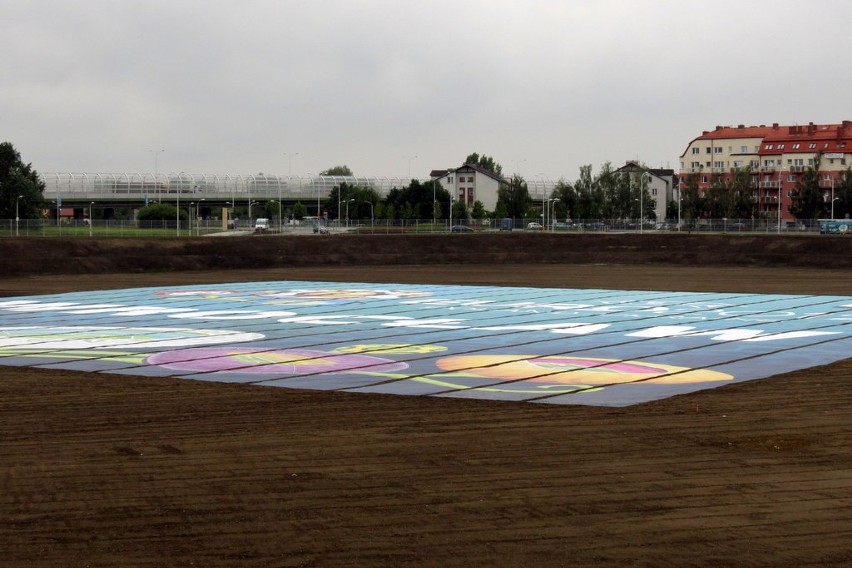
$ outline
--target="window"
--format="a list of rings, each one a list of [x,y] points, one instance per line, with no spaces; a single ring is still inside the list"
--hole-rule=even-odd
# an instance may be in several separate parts
[[[746,146],[741,146],[740,148],[740,152],[743,153],[747,153],[748,151],[748,147]]]
[[[701,177],[701,183],[707,183],[708,181],[708,179],[706,175]]]
[[[778,143],[777,148],[780,150],[784,149],[785,144],[779,144]]]
[[[765,147],[766,150],[771,150],[773,149],[773,145],[771,144],[767,144]]]
[[[712,148],[711,147],[707,147],[706,149],[706,153],[709,154],[712,152]]]
[[[724,167],[724,161],[715,161],[713,167],[719,169],[725,168]]]
[[[700,148],[696,147],[693,147],[692,149],[692,153],[693,155],[701,153],[700,152]]]
[[[718,154],[723,152],[723,148],[721,147],[715,147],[714,149],[714,153]]]
[[[453,176],[448,176],[447,181],[448,184],[452,184],[453,182]]]
[[[798,143],[794,143],[796,144],[793,144],[792,148],[794,149],[798,149],[800,148],[800,144]]]
[[[788,174],[787,179],[788,182],[796,182],[796,178],[795,174]]]
[[[813,143],[809,144],[809,149],[815,149],[816,147],[816,143]]]

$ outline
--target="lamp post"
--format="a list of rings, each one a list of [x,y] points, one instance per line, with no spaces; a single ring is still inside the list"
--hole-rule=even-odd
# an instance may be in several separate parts
[[[345,215],[346,221],[346,225],[347,231],[349,226],[349,222],[348,211],[349,203],[353,202],[356,200],[353,198],[346,200],[346,217]]]
[[[455,200],[451,195],[449,205],[449,229],[451,233],[452,231],[452,210],[453,204]]]
[[[15,225],[15,237],[19,236],[19,200],[23,198],[23,196],[19,194],[16,198],[16,202]]]
[[[157,191],[157,199],[159,203],[161,199],[160,194],[160,188],[158,182],[158,154],[165,152],[164,148],[156,151],[150,150],[154,155],[154,181]]]
[[[678,218],[677,230],[678,230],[679,233],[681,230],[681,192],[680,187],[678,184],[677,193]]]
[[[196,232],[197,236],[200,236],[200,224],[199,220],[200,216],[200,209],[202,205],[202,201],[203,202],[207,199],[205,198],[201,198],[197,206],[196,211]]]
[[[288,181],[289,183],[289,178],[292,174],[292,157],[294,156],[298,156],[299,154],[298,152],[294,153],[286,153],[285,151],[284,155],[288,157]]]
[[[94,202],[92,200],[89,205],[89,236],[91,237],[93,236],[93,232],[92,228],[93,224],[93,218],[92,214],[93,206]]]
[[[554,214],[553,213],[556,202],[560,202],[560,198],[552,198],[548,200],[549,204],[549,208],[550,210],[549,214],[551,230],[553,230],[553,218]]]
[[[777,232],[780,236],[781,228],[781,210],[782,212],[781,204],[782,200],[783,178],[783,170],[779,170],[779,180],[778,201],[777,218]]]
[[[176,189],[176,236],[180,238],[180,197],[182,190],[182,184],[183,182],[182,178],[183,172],[178,173],[178,183]]]
[[[408,178],[410,181],[411,177],[411,162],[414,158],[415,159],[419,157],[416,155],[414,155],[410,157],[407,157],[408,163]]]
[[[541,196],[542,204],[542,224],[545,225],[546,223],[545,215],[546,197],[546,188],[544,182],[544,173],[537,173],[535,177],[541,178],[542,190],[542,198]]]
[[[832,188],[831,197],[831,219],[834,220],[834,202],[836,201],[835,194],[835,190],[834,179],[832,176],[831,181],[831,190]]]
[[[371,211],[371,235],[374,229],[374,210],[373,203],[370,201],[366,202],[369,204]]]
[[[644,195],[646,174],[648,172],[643,172],[640,179],[639,189],[640,193],[640,234],[644,233],[643,232],[644,220],[644,203],[643,199]]]

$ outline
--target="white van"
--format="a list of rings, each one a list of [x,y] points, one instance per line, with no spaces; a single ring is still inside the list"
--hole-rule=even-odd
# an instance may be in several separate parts
[[[261,232],[265,232],[269,230],[269,219],[265,218],[257,218],[255,225],[255,229],[254,229],[256,233]]]

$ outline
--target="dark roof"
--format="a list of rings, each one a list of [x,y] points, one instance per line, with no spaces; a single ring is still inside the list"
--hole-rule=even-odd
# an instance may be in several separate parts
[[[499,182],[508,183],[504,177],[493,172],[476,164],[464,163],[459,168],[444,170],[432,170],[430,176],[434,179],[444,177],[451,173],[462,173],[477,172],[487,176]]]

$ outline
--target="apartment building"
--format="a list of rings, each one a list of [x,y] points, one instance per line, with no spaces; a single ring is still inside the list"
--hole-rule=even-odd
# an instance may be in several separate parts
[[[831,199],[831,192],[842,171],[852,165],[852,121],[845,120],[838,124],[819,125],[812,123],[805,125],[783,126],[778,124],[754,126],[718,126],[712,131],[706,131],[690,142],[680,158],[681,184],[690,175],[697,176],[699,189],[704,192],[711,186],[713,175],[729,175],[736,169],[750,168],[752,179],[752,194],[757,214],[762,217],[777,219],[780,210],[781,219],[792,220],[793,216],[788,211],[791,201],[791,193],[807,168],[815,165],[818,154],[822,154],[819,174],[820,186],[826,190],[826,200]]]

